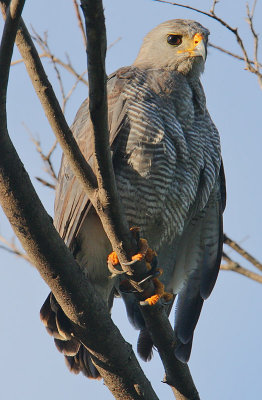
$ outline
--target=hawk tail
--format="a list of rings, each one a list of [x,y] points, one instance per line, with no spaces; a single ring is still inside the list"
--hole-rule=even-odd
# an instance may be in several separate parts
[[[81,372],[89,378],[96,379],[101,377],[98,371],[92,361],[91,355],[87,349],[83,345],[70,335],[70,324],[68,319],[57,302],[53,294],[50,292],[40,311],[40,317],[45,326],[47,331],[54,339],[55,344],[58,350],[64,355],[66,364],[70,371],[71,372],[77,374]]]
[[[146,361],[150,361],[153,355],[153,342],[149,332],[147,329],[142,329],[140,332],[137,344],[137,351],[142,360]]]

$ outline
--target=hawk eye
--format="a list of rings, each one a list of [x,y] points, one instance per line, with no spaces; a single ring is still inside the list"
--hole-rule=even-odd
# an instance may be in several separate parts
[[[171,45],[177,46],[181,44],[182,42],[182,35],[178,35],[170,34],[167,38],[167,42]]]

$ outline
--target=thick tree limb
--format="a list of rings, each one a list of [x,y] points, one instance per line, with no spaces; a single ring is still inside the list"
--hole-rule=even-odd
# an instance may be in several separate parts
[[[95,357],[96,364],[107,385],[117,399],[158,399],[144,375],[134,355],[130,346],[126,343],[113,323],[104,303],[87,280],[80,268],[56,231],[31,184],[30,180],[9,138],[6,123],[1,125],[0,138],[0,198],[1,204],[16,234],[45,281],[50,287],[66,314],[73,323],[72,332],[87,348],[91,347],[90,351]],[[2,84],[0,91],[0,111],[1,121],[6,121],[6,107],[5,103],[7,83],[15,36],[24,1],[12,0],[6,23],[0,51],[0,76]],[[85,326],[93,326],[88,331]]]
[[[114,249],[116,249],[120,261],[126,263],[136,251],[136,244],[130,240],[131,236],[127,222],[123,212],[116,185],[109,143],[107,101],[107,77],[105,73],[106,35],[103,7],[102,1],[90,1],[82,0],[81,4],[84,14],[86,28],[88,63],[89,91],[89,110],[94,132],[94,152],[96,168],[96,174],[99,188],[97,201],[98,211],[103,211],[103,219],[102,223]]]
[[[154,344],[157,348],[165,369],[165,374],[164,383],[167,383],[172,389],[177,400],[199,400],[200,398],[190,373],[188,365],[177,360],[174,353],[176,343],[175,340],[174,332],[169,321],[166,317],[163,305],[158,302],[155,306],[150,306],[145,302],[140,302],[141,310],[147,326],[151,334]]]

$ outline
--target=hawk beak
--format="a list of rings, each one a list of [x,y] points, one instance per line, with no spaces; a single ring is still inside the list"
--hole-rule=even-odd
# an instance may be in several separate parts
[[[206,58],[206,47],[204,39],[202,34],[198,33],[196,33],[193,38],[191,46],[185,50],[179,51],[177,52],[179,53],[181,53],[188,52],[192,58],[193,57],[201,56],[205,62]]]
[[[194,44],[193,47],[193,51],[192,51],[194,56],[201,56],[205,62],[206,58],[206,47],[204,42],[203,37],[201,34],[197,33],[196,35],[195,33],[193,40]]]

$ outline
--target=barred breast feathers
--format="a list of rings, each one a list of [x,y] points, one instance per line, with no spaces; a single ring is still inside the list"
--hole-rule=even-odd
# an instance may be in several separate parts
[[[181,234],[190,208],[194,202],[199,188],[199,179],[201,175],[200,201],[198,205],[200,209],[205,207],[219,172],[221,158],[218,133],[208,113],[203,105],[205,97],[201,85],[197,87],[197,94],[184,76],[174,72],[159,70],[141,70],[133,68],[127,72],[133,77],[127,81],[122,94],[125,102],[127,117],[114,144],[115,152],[116,177],[120,194],[123,200],[129,221],[142,227],[149,236],[153,221],[159,226],[160,219],[163,227],[162,237],[172,239],[170,235]],[[198,104],[202,95],[201,108]]]

